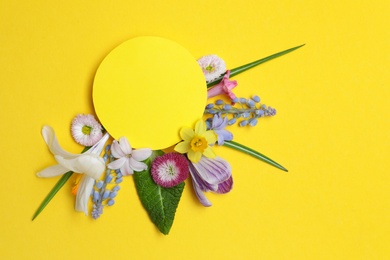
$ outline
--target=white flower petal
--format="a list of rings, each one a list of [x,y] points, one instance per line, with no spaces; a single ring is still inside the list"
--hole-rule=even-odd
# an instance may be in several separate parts
[[[73,158],[78,155],[72,154],[64,150],[59,144],[54,131],[52,127],[48,126],[44,126],[42,129],[42,135],[51,152],[55,155],[59,155],[65,158]]]
[[[106,133],[101,139],[86,152],[87,153],[95,154],[100,155],[109,137],[110,137],[108,133]]]
[[[141,161],[145,160],[151,156],[152,152],[152,150],[148,148],[143,148],[141,149],[133,150],[132,154],[132,158],[133,158],[137,161]]]
[[[126,137],[121,137],[119,140],[119,145],[121,149],[124,153],[124,154],[128,155],[132,153],[132,148]]]
[[[77,157],[73,159],[66,159],[60,156],[56,155],[55,158],[59,164],[60,164],[64,167],[74,172],[79,173],[83,173],[95,179],[98,179],[104,171],[105,169],[105,164],[104,160],[97,155],[93,154],[82,154]]]
[[[83,175],[79,185],[76,197],[75,210],[83,212],[88,216],[88,203],[90,195],[92,191],[95,180],[89,176],[85,175]]]
[[[119,169],[126,163],[128,162],[127,157],[122,157],[118,159],[109,163],[107,166],[109,169],[113,169],[114,170]]]
[[[134,172],[132,168],[130,166],[129,160],[126,160],[126,161],[123,165],[120,170],[123,175],[127,176],[133,174]]]
[[[114,140],[111,147],[111,151],[112,155],[116,158],[120,158],[126,156],[124,152],[121,149],[119,145],[118,141]]]
[[[57,175],[61,175],[69,171],[68,169],[59,164],[56,164],[56,165],[48,167],[41,171],[37,173],[37,176],[40,177],[46,177],[44,178],[59,176]]]
[[[137,161],[133,158],[130,158],[129,162],[130,168],[131,168],[135,171],[139,172],[147,169],[148,168],[146,164],[142,162]]]

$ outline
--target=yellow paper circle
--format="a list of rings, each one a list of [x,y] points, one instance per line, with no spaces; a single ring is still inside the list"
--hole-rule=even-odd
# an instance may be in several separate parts
[[[96,114],[103,126],[115,140],[125,136],[134,148],[150,148],[154,150],[168,148],[181,140],[179,134],[180,128],[184,126],[192,127],[196,121],[202,117],[207,98],[207,89],[205,79],[201,70],[194,57],[185,48],[174,42],[160,37],[137,37],[123,43],[110,52],[100,65],[96,73],[93,86],[93,102]]]

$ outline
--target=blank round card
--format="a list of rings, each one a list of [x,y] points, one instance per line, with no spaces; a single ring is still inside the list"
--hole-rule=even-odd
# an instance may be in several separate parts
[[[115,139],[126,137],[134,148],[150,148],[154,150],[168,148],[181,140],[179,134],[180,128],[184,126],[193,127],[195,122],[202,117],[207,99],[207,89],[204,76],[195,58],[182,46],[172,41],[157,37],[137,37],[123,43],[110,52],[101,63],[96,73],[93,86],[93,102],[96,113],[100,121],[109,134]]]

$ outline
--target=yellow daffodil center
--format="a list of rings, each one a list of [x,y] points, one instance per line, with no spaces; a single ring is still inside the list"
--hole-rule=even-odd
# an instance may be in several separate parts
[[[198,136],[194,136],[194,137],[191,141],[191,149],[195,152],[203,152],[208,146],[208,144],[205,138],[203,137]]]
[[[82,133],[86,135],[89,135],[91,133],[92,127],[85,125],[82,127]]]

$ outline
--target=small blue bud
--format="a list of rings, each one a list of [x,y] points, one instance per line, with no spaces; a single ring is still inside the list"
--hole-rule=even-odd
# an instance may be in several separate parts
[[[247,105],[252,108],[255,106],[255,102],[252,100],[248,99],[247,101]]]
[[[211,104],[207,104],[205,108],[208,109],[210,109],[214,107],[214,104],[210,103]]]
[[[116,178],[115,183],[119,184],[119,182],[120,184],[123,180],[122,176],[121,178]]]
[[[103,194],[102,199],[103,200],[107,199],[109,197],[110,191],[109,190],[105,190]]]
[[[255,110],[255,115],[258,117],[260,117],[264,115],[264,111],[262,110]]]
[[[219,113],[217,112],[219,111],[212,109],[208,111],[208,113],[213,114]]]
[[[239,100],[236,96],[233,100],[232,98],[232,102],[235,103],[239,102]]]
[[[234,125],[232,124],[236,123],[236,118],[233,118],[228,121],[228,125]]]
[[[107,161],[109,157],[108,154],[104,154],[103,159],[105,163]]]
[[[242,114],[242,117],[245,118],[249,118],[250,114],[251,113],[246,112]]]
[[[223,107],[224,110],[229,110],[233,107],[231,105],[227,104],[226,103]]]
[[[119,169],[117,172],[116,170],[116,178],[121,178],[123,176],[121,172],[120,171]]]
[[[95,191],[93,193],[93,198],[92,199],[94,203],[97,203],[98,199],[99,201],[100,196],[99,192]]]
[[[109,201],[108,199],[107,205],[110,206],[114,205],[115,201],[116,200],[111,199]]]
[[[247,125],[248,123],[248,121],[246,120],[244,120],[240,122],[239,125],[239,126],[243,127]]]
[[[112,146],[108,144],[107,146],[106,144],[105,151],[109,151],[111,147]]]
[[[245,104],[247,100],[244,98],[240,98],[240,103]]]
[[[116,197],[117,196],[117,192],[110,192],[109,197],[110,199],[111,197],[111,199]]]
[[[256,126],[256,125],[258,122],[259,121],[255,118],[253,118],[249,120],[249,125],[252,126]]]
[[[99,189],[101,189],[103,185],[104,182],[100,180],[98,182],[97,180],[95,186]]]
[[[116,192],[120,190],[120,186],[118,185],[114,186],[114,188],[113,186],[112,191]]]
[[[251,98],[257,103],[261,102],[260,101],[260,97],[256,95],[255,95]]]
[[[112,181],[113,177],[110,173],[109,175],[106,176],[105,181],[106,183],[110,183]]]
[[[218,99],[218,100],[215,101],[216,106],[217,105],[221,105],[224,104],[223,100]]]

